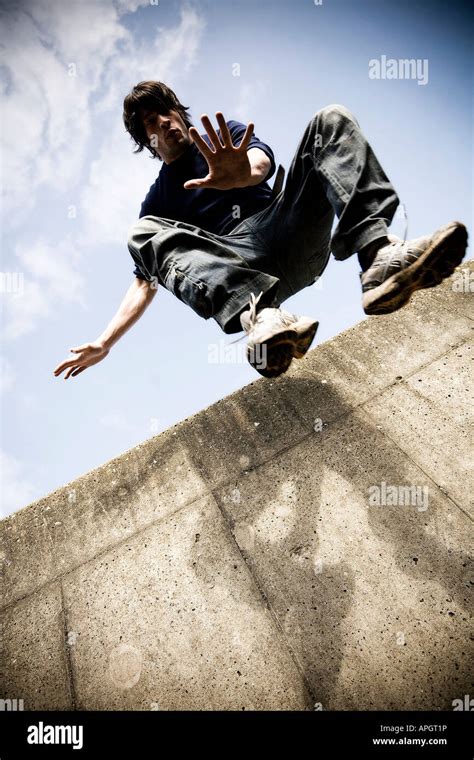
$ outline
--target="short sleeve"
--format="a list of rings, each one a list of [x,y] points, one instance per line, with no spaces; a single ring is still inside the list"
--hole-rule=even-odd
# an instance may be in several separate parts
[[[158,216],[156,200],[158,193],[158,178],[153,185],[151,185],[147,194],[141,205],[139,216],[139,218],[150,215]],[[132,273],[138,278],[152,283],[152,279],[143,272],[143,262],[137,252],[129,245],[129,251],[134,261],[135,267]]]
[[[256,147],[261,149],[270,159],[271,165],[269,171],[265,178],[265,182],[274,174],[276,167],[274,154],[271,148],[263,142],[253,133],[248,146],[249,149]],[[230,120],[226,122],[232,137],[234,145],[238,146],[246,130],[246,125],[240,122],[234,120]]]
[[[151,185],[141,205],[139,214],[139,218],[149,215],[159,216],[158,206],[159,206],[158,200],[159,196],[159,176],[156,181]]]
[[[146,216],[151,214],[150,210],[150,206],[149,197],[147,194],[147,196],[143,202],[142,202],[139,214],[139,218]]]
[[[141,270],[138,265],[136,265],[134,271],[133,269],[133,274],[138,278],[140,279],[149,281],[147,277],[145,276]]]

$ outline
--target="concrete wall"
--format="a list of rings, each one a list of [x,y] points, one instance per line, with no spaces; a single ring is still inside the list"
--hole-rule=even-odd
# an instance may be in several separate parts
[[[370,318],[315,349],[277,380],[260,379],[2,521],[1,526],[2,608],[1,698],[23,699],[25,709],[156,710],[185,709],[256,710],[269,709],[452,709],[452,701],[469,693],[469,572],[467,548],[472,531],[469,476],[468,415],[468,374],[473,313],[469,277],[474,278],[473,262],[466,262],[443,286],[417,294],[406,308],[392,315]],[[409,504],[371,504],[368,489],[381,485],[418,488]]]

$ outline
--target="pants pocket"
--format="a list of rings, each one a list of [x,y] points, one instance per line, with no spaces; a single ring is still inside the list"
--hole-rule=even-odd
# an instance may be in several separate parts
[[[172,265],[167,274],[164,281],[165,287],[184,303],[191,307],[202,318],[207,319],[212,316],[213,308],[207,285],[203,282],[190,275],[177,265]]]

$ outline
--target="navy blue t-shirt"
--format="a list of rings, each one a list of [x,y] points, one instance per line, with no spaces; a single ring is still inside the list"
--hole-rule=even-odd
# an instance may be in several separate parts
[[[272,191],[266,180],[271,177],[275,170],[275,159],[271,148],[253,135],[247,148],[259,147],[271,160],[271,166],[266,179],[257,185],[229,190],[219,190],[207,188],[184,189],[183,185],[187,180],[205,177],[208,173],[208,163],[193,141],[185,150],[181,156],[169,164],[164,163],[156,180],[149,190],[141,206],[140,217],[151,215],[188,223],[213,233],[221,235],[227,234],[245,219],[268,206],[271,200]],[[246,129],[246,125],[233,119],[227,122],[232,138],[232,143],[238,147]],[[141,279],[147,279],[137,263],[133,273]],[[235,206],[240,209],[240,216],[234,219]],[[210,145],[210,140],[207,134],[202,134],[203,139]],[[219,136],[221,130],[216,130]]]

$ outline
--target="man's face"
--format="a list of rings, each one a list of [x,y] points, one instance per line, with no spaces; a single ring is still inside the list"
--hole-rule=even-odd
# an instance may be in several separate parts
[[[155,111],[142,109],[140,113],[147,136],[152,146],[160,155],[165,164],[169,164],[180,156],[192,141],[188,133],[188,129],[180,115],[174,110],[169,111],[166,115],[159,114]]]

